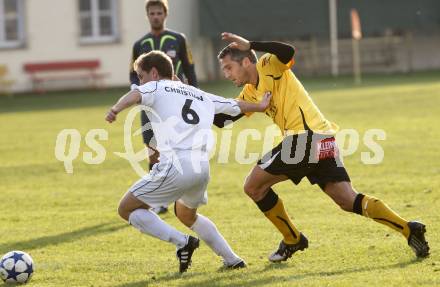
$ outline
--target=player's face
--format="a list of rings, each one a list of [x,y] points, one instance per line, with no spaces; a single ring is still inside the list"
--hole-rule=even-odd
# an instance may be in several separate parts
[[[150,6],[147,12],[147,16],[152,30],[163,30],[164,28],[164,23],[166,18],[166,14],[163,7],[159,6]]]
[[[225,77],[229,80],[230,80],[238,87],[240,87],[248,83],[248,78],[249,80],[248,74],[245,68],[246,67],[243,67],[242,63],[235,61],[231,59],[230,55],[226,55],[223,59],[220,59],[220,65]]]

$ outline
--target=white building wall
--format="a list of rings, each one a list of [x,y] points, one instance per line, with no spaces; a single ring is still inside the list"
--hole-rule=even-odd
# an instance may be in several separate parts
[[[109,77],[105,79],[106,86],[123,86],[128,85],[128,73],[133,43],[149,31],[149,25],[145,11],[145,0],[118,0],[118,21],[119,38],[117,42],[102,44],[80,44],[79,36],[78,0],[26,0],[24,5],[25,15],[25,29],[26,39],[24,47],[16,49],[0,49],[0,64],[6,64],[9,70],[9,77],[15,80],[13,90],[18,91],[31,90],[31,83],[29,77],[23,70],[23,64],[30,62],[35,62],[98,59],[102,62],[100,72],[108,73]],[[197,38],[198,29],[196,0],[169,0],[170,10],[168,21],[169,28],[185,33],[193,50],[196,62],[198,60],[197,45],[192,45],[193,38]]]

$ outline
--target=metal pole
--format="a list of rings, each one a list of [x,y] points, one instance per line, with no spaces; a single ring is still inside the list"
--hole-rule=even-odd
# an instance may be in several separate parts
[[[329,4],[330,38],[330,43],[331,65],[331,72],[332,76],[338,76],[339,74],[339,69],[338,46],[338,42],[337,19],[337,0],[329,0]]]
[[[359,42],[361,41],[358,39],[354,39],[353,37],[352,41],[353,61],[353,66],[354,80],[355,84],[361,84],[362,80],[361,75],[361,66],[360,51],[360,47]]]

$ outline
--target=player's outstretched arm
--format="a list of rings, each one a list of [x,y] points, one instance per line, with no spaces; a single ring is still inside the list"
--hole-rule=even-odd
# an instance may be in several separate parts
[[[287,64],[293,57],[295,53],[295,48],[292,46],[288,44],[280,42],[270,41],[265,42],[255,41],[251,41],[250,44],[250,48],[256,51],[264,52],[276,55],[279,60],[285,64]]]
[[[253,103],[242,101],[237,101],[238,104],[242,113],[255,112],[264,112],[268,107],[269,106],[272,95],[270,92],[266,92],[264,95],[262,100],[258,103]]]
[[[109,122],[110,123],[114,122],[118,113],[127,108],[136,104],[139,104],[141,101],[141,96],[139,92],[135,90],[134,90],[127,93],[119,99],[117,103],[109,110],[105,118],[105,120]]]
[[[294,55],[295,51],[294,47],[288,44],[280,42],[270,41],[265,42],[257,41],[250,41],[238,35],[232,33],[226,32],[221,33],[222,40],[230,42],[230,47],[245,51],[251,49],[258,51],[270,53],[276,55],[280,61],[286,64],[291,60]]]
[[[214,122],[213,122],[216,126],[221,128],[243,117],[244,113],[260,112],[264,112],[268,107],[270,103],[271,97],[271,93],[266,93],[260,103],[253,103],[228,99],[211,94],[207,93],[205,94],[212,100],[215,105],[215,111]]]
[[[250,49],[250,42],[246,39],[242,37],[232,33],[228,32],[224,32],[221,34],[222,40],[224,40],[230,42],[230,46],[233,48],[239,49],[240,50],[245,51]]]

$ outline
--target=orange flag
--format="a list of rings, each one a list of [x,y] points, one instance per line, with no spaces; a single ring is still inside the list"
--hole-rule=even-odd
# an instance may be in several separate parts
[[[352,34],[353,39],[360,40],[362,37],[361,26],[360,19],[358,13],[356,9],[351,9],[350,14],[351,18],[351,22]]]

